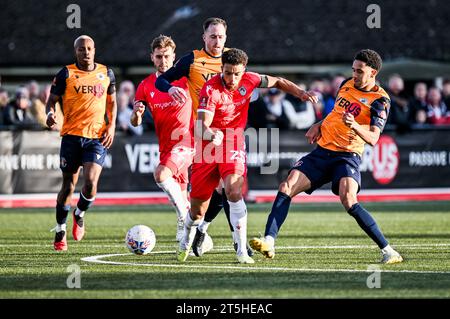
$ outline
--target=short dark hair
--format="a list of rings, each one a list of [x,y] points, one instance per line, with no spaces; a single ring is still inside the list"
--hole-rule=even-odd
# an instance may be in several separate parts
[[[358,60],[364,62],[370,67],[378,71],[381,69],[382,64],[382,60],[380,56],[376,51],[369,49],[363,49],[356,53],[354,60]]]
[[[175,52],[176,46],[176,45],[172,38],[161,34],[158,37],[154,38],[151,44],[151,52],[154,52],[156,48],[162,48],[171,47]]]
[[[206,19],[203,24],[203,29],[205,32],[212,23],[214,25],[221,24],[224,26],[225,30],[227,29],[227,25],[226,21],[220,18],[215,17],[211,17],[211,18]]]
[[[246,53],[242,50],[235,48],[231,48],[223,53],[222,56],[222,65],[228,64],[233,65],[237,65],[241,64],[245,66],[247,65],[248,61],[248,57]]]

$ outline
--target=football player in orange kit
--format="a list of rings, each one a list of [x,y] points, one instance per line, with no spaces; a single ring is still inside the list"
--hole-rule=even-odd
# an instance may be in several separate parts
[[[56,125],[55,105],[58,101],[61,105],[64,115],[64,122],[60,133],[62,137],[60,155],[60,166],[63,176],[63,181],[61,189],[57,196],[56,213],[57,222],[54,249],[58,251],[67,251],[66,222],[70,207],[71,198],[77,184],[81,165],[83,169],[84,182],[76,208],[73,212],[73,224],[72,233],[75,240],[80,241],[85,234],[84,214],[93,203],[97,192],[97,185],[108,149],[113,143],[117,110],[115,90],[115,78],[112,70],[101,64],[94,62],[95,52],[95,44],[92,38],[83,34],[74,41],[76,63],[66,66],[59,71],[53,82],[49,99],[46,106],[47,116],[47,126],[51,128]]]
[[[360,189],[361,176],[359,167],[365,143],[374,146],[378,140],[386,122],[390,106],[390,100],[388,95],[381,87],[376,84],[376,76],[381,68],[382,60],[378,53],[372,50],[366,49],[360,51],[355,55],[352,67],[353,76],[342,83],[337,96],[333,110],[324,120],[312,126],[306,133],[306,137],[311,144],[317,142],[317,148],[296,162],[291,170],[287,179],[280,184],[278,193],[267,220],[264,238],[255,238],[250,241],[250,246],[268,258],[273,258],[275,253],[274,244],[280,228],[287,216],[291,200],[296,195],[302,192],[310,194],[316,189],[327,183],[332,181],[332,192],[339,196],[342,204],[347,212],[356,220],[359,225],[378,246],[381,250],[383,263],[389,264],[402,262],[403,258],[388,243],[372,216],[358,203],[357,194]]]

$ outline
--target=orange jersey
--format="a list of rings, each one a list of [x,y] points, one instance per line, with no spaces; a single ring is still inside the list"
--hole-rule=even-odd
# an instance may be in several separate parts
[[[112,71],[102,64],[96,64],[94,71],[84,71],[79,69],[75,63],[67,66],[60,71],[53,82],[51,93],[61,97],[61,103],[64,115],[64,120],[62,128],[60,132],[61,136],[68,135],[73,135],[88,138],[101,138],[106,128],[106,113],[107,95],[114,92],[115,79]]]
[[[344,81],[337,95],[333,110],[323,121],[321,127],[321,136],[317,144],[326,149],[343,152],[354,152],[362,156],[365,142],[355,131],[344,124],[343,120],[343,116],[345,112],[353,113],[355,121],[367,129],[373,125],[383,129],[389,112],[390,104],[389,96],[382,87],[376,86],[370,91],[363,91],[355,88],[353,79],[349,79]]]
[[[192,97],[192,105],[194,118],[197,118],[197,111],[199,103],[199,95],[204,84],[207,81],[217,74],[221,72],[222,63],[221,56],[217,57],[210,56],[204,49],[199,50],[195,50],[184,56],[170,69],[157,79],[156,86],[160,91],[167,92],[170,87],[170,83],[183,77],[187,77],[191,99]],[[225,51],[229,49],[224,49]]]

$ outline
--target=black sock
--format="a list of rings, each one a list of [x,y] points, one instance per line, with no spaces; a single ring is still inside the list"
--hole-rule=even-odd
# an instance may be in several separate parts
[[[269,236],[276,238],[279,231],[287,216],[291,202],[291,198],[287,194],[280,192],[278,192],[275,200],[273,204],[271,212],[268,217],[267,224],[266,222],[265,236],[269,235]]]
[[[359,225],[366,233],[379,247],[381,249],[387,246],[388,243],[378,226],[376,222],[367,210],[365,210],[359,203],[355,203],[347,212],[353,217],[354,217]]]
[[[225,191],[224,187],[222,190],[222,194],[223,206],[225,214],[226,215],[229,226],[231,232],[234,232],[234,229],[231,223],[230,218],[230,208],[227,197]]]
[[[68,214],[69,214],[70,209],[70,205],[62,205],[57,202],[56,207],[56,220],[58,224],[66,224]]]
[[[204,220],[207,222],[212,222],[216,217],[223,207],[222,196],[223,195],[219,194],[215,189],[210,200],[208,208],[205,214]]]

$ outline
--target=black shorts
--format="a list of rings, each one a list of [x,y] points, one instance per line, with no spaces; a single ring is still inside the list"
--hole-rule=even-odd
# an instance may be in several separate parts
[[[81,165],[88,162],[93,162],[103,166],[107,151],[105,147],[101,143],[99,139],[93,139],[70,135],[66,135],[62,137],[60,153],[60,167],[63,172],[74,173],[78,170]]]
[[[359,168],[361,162],[361,158],[357,153],[345,152],[338,152],[325,149],[319,146],[313,151],[296,162],[292,168],[301,171],[311,182],[311,189],[304,191],[308,194],[311,194],[312,192],[328,182],[332,182],[332,190],[334,194],[339,195],[339,183],[341,178],[346,177],[352,177],[358,184],[358,192],[360,191],[361,185],[361,176]]]

